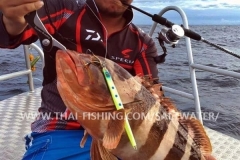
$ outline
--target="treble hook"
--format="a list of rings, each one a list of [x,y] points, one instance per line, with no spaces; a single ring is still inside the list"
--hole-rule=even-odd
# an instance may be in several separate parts
[[[107,65],[105,65],[105,60],[104,62],[97,56],[89,49],[87,49],[86,53],[89,54],[90,54],[96,59],[92,59],[91,62],[86,63],[85,66],[86,66],[92,63],[96,63],[100,64],[101,68],[103,68]]]

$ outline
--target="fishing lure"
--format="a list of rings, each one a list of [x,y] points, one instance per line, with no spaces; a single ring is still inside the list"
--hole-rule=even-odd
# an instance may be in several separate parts
[[[105,64],[101,62],[101,60],[95,55],[91,52],[93,56],[97,59],[97,62],[101,65],[102,71],[108,87],[113,101],[115,106],[117,110],[124,109],[122,102],[122,101],[119,95],[116,87],[113,81],[112,77]],[[130,126],[129,122],[127,118],[124,118],[125,122],[124,127],[131,144],[134,149],[137,149],[137,147],[135,139]],[[126,115],[125,113],[125,117],[127,117]]]
[[[102,66],[102,71],[104,75],[104,77],[106,81],[111,94],[111,96],[115,105],[117,110],[124,109],[122,102],[117,90],[113,81],[110,73],[106,67],[104,66]],[[130,126],[129,122],[127,118],[125,118],[125,130],[127,134],[131,144],[135,150],[136,148],[137,150],[137,147],[135,139]]]

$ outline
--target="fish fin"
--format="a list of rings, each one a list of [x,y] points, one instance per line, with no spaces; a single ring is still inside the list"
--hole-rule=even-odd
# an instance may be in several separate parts
[[[161,105],[165,110],[168,114],[170,114],[178,119],[185,129],[187,129],[188,133],[193,139],[198,147],[200,148],[201,152],[206,160],[215,160],[215,158],[211,155],[212,149],[211,143],[209,138],[206,133],[202,125],[199,120],[191,118],[184,119],[180,119],[180,113],[176,106],[171,99],[164,96],[164,92],[162,88],[162,84],[158,83],[159,84],[154,84],[154,79],[150,79],[152,78],[146,74],[145,76],[141,77],[136,76],[135,79],[145,87]]]
[[[174,103],[170,98],[166,97],[162,97],[160,100],[160,103],[162,106],[166,111],[166,112],[172,114],[170,113],[175,113],[179,112],[179,111]]]
[[[113,114],[113,118],[112,118],[109,120],[107,129],[103,137],[103,146],[108,149],[112,149],[116,148],[121,138],[121,136],[124,130],[124,125],[125,113],[124,109],[119,109],[121,110],[114,111]]]
[[[130,102],[126,102],[122,101],[122,102],[124,106],[125,112],[127,108],[128,109],[135,107],[134,106],[144,105],[143,104],[145,103],[141,100],[139,100],[135,99],[134,101]],[[117,107],[113,104],[106,104],[104,107],[100,108],[99,107],[94,110],[98,110],[99,112],[104,111],[102,112],[107,111],[111,111]]]
[[[155,98],[165,109],[168,113],[177,112],[179,112],[176,106],[173,101],[169,98],[164,96],[164,92],[162,88],[162,84],[158,83],[159,84],[153,84],[149,82],[146,82],[143,84],[144,86]]]
[[[103,146],[101,142],[94,139],[93,138],[91,145],[91,152],[90,150],[91,154],[90,152],[91,156],[91,160],[117,160],[117,158],[113,155],[105,148]]]
[[[125,109],[124,110],[126,114],[127,114],[131,113],[132,109],[131,108],[127,108]]]
[[[216,158],[209,154],[204,154],[204,156],[205,160],[216,160]]]
[[[135,101],[128,103],[124,104],[125,112],[131,111],[133,107],[134,108],[140,106],[141,106],[145,103],[143,101],[139,100],[135,100]]]
[[[88,133],[85,129],[84,131],[84,134],[82,139],[80,143],[80,147],[83,148],[84,148],[84,146],[88,137],[89,134]]]
[[[180,122],[188,132],[188,134],[192,137],[194,141],[200,149],[204,156],[205,155],[209,155],[211,154],[212,150],[212,146],[209,137],[207,135],[203,126],[198,119],[194,118],[184,118],[179,120],[181,121]],[[210,157],[208,158],[211,160]]]
[[[134,78],[137,82],[141,84],[143,81],[142,77],[140,75],[136,75],[135,77],[134,75]]]

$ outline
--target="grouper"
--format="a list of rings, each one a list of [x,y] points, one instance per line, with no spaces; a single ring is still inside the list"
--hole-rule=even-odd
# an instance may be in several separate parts
[[[191,118],[181,118],[180,113],[170,99],[162,95],[161,84],[154,84],[151,80],[151,76],[133,76],[118,64],[108,59],[91,54],[79,53],[70,50],[64,51],[59,50],[56,55],[57,87],[62,98],[67,108],[75,115],[77,120],[92,138],[91,153],[91,159],[96,160],[113,160],[117,159],[126,160],[212,160],[216,159],[211,154],[212,150],[212,146],[203,126],[197,119]],[[118,93],[122,101],[123,109],[117,110],[114,104],[110,90],[101,68],[106,67]],[[136,148],[132,147],[128,136],[124,127],[127,118],[136,143]],[[84,146],[84,136],[81,146]]]

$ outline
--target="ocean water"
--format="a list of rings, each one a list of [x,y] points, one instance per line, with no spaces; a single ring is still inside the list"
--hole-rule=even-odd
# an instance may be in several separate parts
[[[200,70],[196,70],[196,74],[201,106],[204,114],[204,124],[208,127],[240,139],[240,80],[238,79],[220,75]],[[192,93],[192,86],[190,82],[190,76],[189,72],[187,52],[184,38],[182,38],[174,49],[166,43],[168,54],[165,63],[158,65],[160,81],[163,85],[190,93]],[[240,73],[240,59],[234,57],[222,51],[200,41],[191,40],[194,62],[196,63]],[[200,34],[204,38],[212,43],[217,44],[235,53],[240,55],[240,26],[190,26],[190,29]],[[22,45],[16,49],[12,50],[4,49],[0,49],[0,75],[18,71],[25,68],[24,56]],[[27,83],[27,76],[24,76],[0,82],[0,101],[18,94],[25,92],[29,90]],[[165,92],[166,96],[171,97],[181,111],[186,112],[194,112],[194,101],[175,95]],[[41,62],[36,65],[37,70],[33,72],[35,87],[40,87],[42,78],[41,67]],[[159,54],[162,54],[162,50],[159,45],[156,38],[158,32],[161,30],[160,25],[155,31],[153,36],[158,48]],[[144,31],[148,33],[151,26],[145,25],[147,26],[140,26]],[[36,50],[31,52],[36,55]]]

